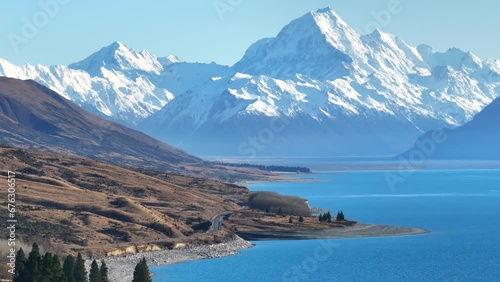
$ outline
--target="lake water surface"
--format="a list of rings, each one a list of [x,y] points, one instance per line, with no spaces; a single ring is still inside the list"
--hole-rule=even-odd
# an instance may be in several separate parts
[[[297,241],[276,241],[256,242],[256,247],[243,251],[240,255],[218,259],[188,262],[170,266],[153,267],[154,281],[180,281],[184,282],[207,281],[451,281],[500,281],[500,170],[436,170],[432,171],[415,171],[396,187],[392,187],[385,179],[390,171],[379,171],[321,172],[307,177],[314,178],[315,182],[266,183],[250,185],[251,191],[266,190],[303,197],[309,200],[311,205],[336,211],[343,210],[346,217],[360,222],[424,228],[430,230],[431,234],[403,237],[370,238],[354,239]]]

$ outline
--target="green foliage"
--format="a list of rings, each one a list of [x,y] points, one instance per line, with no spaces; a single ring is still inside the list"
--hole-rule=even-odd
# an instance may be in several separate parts
[[[330,223],[332,222],[332,217],[329,211],[327,213],[327,222]]]
[[[108,273],[108,268],[104,260],[103,260],[101,264],[100,271],[101,277],[101,281],[104,282],[109,282]]]
[[[291,223],[293,223],[293,219],[294,218],[290,217],[288,222]]]
[[[322,220],[323,222],[327,221],[327,214],[323,214],[322,216]]]
[[[87,276],[87,272],[85,268],[85,262],[80,253],[77,257],[76,260],[73,274],[74,280],[76,282],[88,282]]]
[[[89,282],[102,282],[100,269],[95,259],[94,259],[91,264],[91,267],[89,277]]]
[[[32,282],[37,281],[40,279],[41,275],[41,271],[40,271],[42,260],[39,247],[35,242],[32,246],[32,249],[28,256],[28,259],[25,266],[25,270],[24,271],[20,273],[18,282],[19,281],[26,282]]]
[[[301,215],[299,218],[299,222],[302,223],[304,222],[304,219]]]
[[[319,220],[319,222],[323,222],[323,214],[319,214],[318,218]]]
[[[136,266],[134,271],[133,278],[132,282],[152,282],[152,281],[148,266],[145,258],[143,258]]]
[[[52,282],[66,282],[68,281],[65,274],[64,274],[59,257],[57,255],[53,255],[52,258],[51,267],[50,265],[52,275],[49,281]]]
[[[20,264],[19,265],[18,273],[15,274],[13,281],[16,282],[67,282],[67,280],[60,263],[59,257],[50,253],[45,253],[42,257],[38,246],[35,242],[32,247],[32,249],[27,259],[25,257],[24,252],[20,249],[17,254],[16,259]]]
[[[337,221],[345,221],[345,217],[343,213],[343,211],[339,211],[337,215]]]
[[[74,282],[75,280],[73,276],[75,265],[75,259],[72,255],[68,255],[64,261],[63,266],[63,271],[66,277],[68,282]]]
[[[19,281],[17,280],[19,277],[20,273],[24,271],[26,262],[27,262],[27,259],[23,249],[21,247],[16,254],[15,265],[15,272],[14,276],[13,281]]]
[[[41,276],[40,276],[43,280],[47,280],[50,276],[51,278],[53,273],[52,268],[52,255],[51,253],[47,253],[43,256],[42,261],[42,263],[40,269]]]

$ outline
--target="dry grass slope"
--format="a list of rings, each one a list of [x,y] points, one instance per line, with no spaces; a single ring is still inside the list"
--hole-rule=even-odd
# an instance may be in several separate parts
[[[103,251],[111,246],[117,246],[153,242],[171,245],[178,242],[215,240],[192,228],[209,220],[215,215],[223,211],[240,209],[236,202],[244,201],[248,196],[247,188],[222,183],[217,181],[156,172],[144,173],[88,159],[46,153],[34,152],[0,146],[0,166],[4,176],[7,170],[16,172],[17,183],[18,225],[18,235],[26,241],[37,241],[45,243],[55,250],[84,249],[95,252]]]

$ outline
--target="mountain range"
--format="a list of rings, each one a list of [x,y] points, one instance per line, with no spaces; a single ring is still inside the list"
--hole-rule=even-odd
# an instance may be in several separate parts
[[[395,155],[409,148],[420,135],[435,128],[454,128],[465,124],[500,95],[500,60],[482,60],[470,52],[452,48],[445,52],[436,52],[428,45],[410,46],[396,36],[378,30],[362,36],[330,8],[310,12],[288,24],[275,37],[262,39],[250,46],[241,60],[231,67],[219,65],[181,62],[176,56],[156,57],[146,51],[136,52],[117,41],[79,62],[66,66],[15,66],[4,60],[0,60],[0,75],[24,79],[32,79],[59,93],[92,113],[137,129],[168,143],[198,155],[281,156],[354,156]]]

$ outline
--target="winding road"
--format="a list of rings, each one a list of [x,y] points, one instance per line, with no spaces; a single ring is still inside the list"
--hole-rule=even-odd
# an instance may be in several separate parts
[[[212,223],[210,227],[207,231],[206,233],[211,234],[212,234],[216,233],[220,231],[222,227],[223,218],[227,216],[232,214],[232,212],[231,211],[227,211],[218,214],[212,218],[211,223]]]

